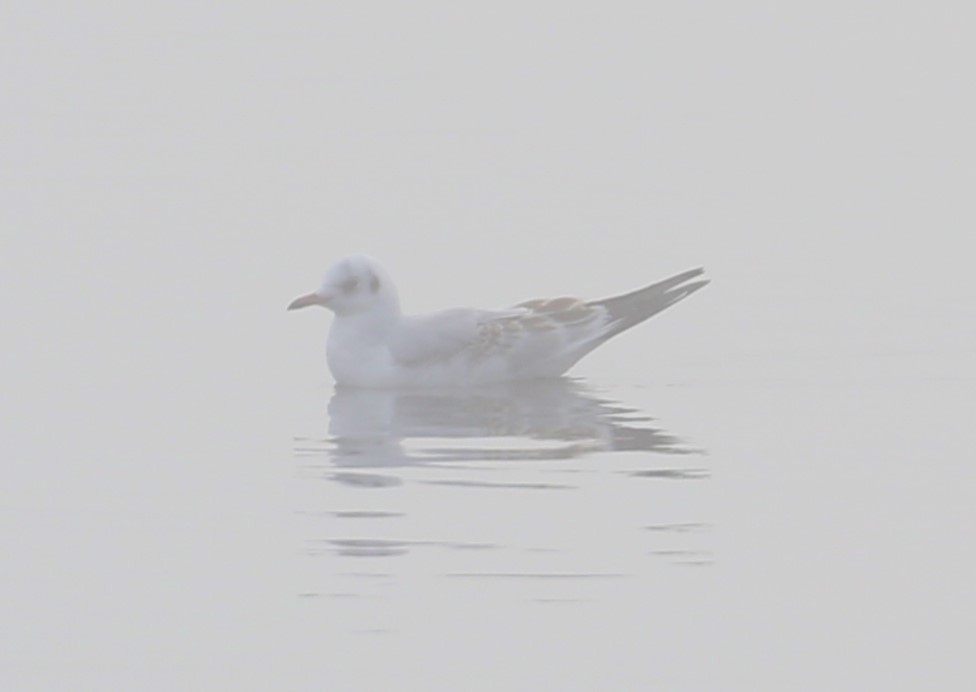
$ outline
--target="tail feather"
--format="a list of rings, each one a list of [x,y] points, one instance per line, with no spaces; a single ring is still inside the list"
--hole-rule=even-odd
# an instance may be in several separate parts
[[[704,273],[704,268],[697,268],[679,274],[659,282],[624,295],[588,302],[587,306],[602,307],[608,311],[612,320],[603,340],[607,339],[646,320],[682,300],[709,283],[708,279],[685,283]]]

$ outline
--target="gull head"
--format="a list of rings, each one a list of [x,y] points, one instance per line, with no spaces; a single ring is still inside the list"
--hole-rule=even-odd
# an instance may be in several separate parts
[[[395,287],[382,267],[373,259],[364,255],[350,255],[336,262],[326,273],[319,288],[314,292],[297,298],[288,305],[288,311],[315,305],[328,308],[338,315],[352,315],[378,310],[395,313],[399,313],[399,304]]]

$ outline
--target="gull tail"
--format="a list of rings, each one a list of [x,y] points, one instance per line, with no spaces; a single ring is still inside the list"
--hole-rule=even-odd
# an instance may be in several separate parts
[[[677,303],[708,284],[710,280],[689,281],[705,273],[703,268],[696,268],[679,274],[654,284],[623,295],[587,302],[589,306],[605,308],[608,312],[611,320],[600,342],[606,340],[644,321]]]

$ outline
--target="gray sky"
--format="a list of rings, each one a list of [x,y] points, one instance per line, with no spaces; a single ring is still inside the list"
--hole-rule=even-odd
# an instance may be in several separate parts
[[[276,349],[282,324],[279,306],[312,287],[336,256],[363,249],[384,261],[398,280],[406,307],[420,310],[463,304],[497,307],[537,295],[571,293],[592,297],[623,291],[691,266],[705,264],[716,283],[652,342],[665,354],[713,356],[718,342],[726,353],[972,349],[976,335],[967,314],[976,291],[969,267],[974,114],[968,88],[971,47],[955,3],[707,3],[493,4],[480,8],[449,3],[135,4],[12,2],[3,9],[2,205],[3,282],[8,319],[24,326],[23,352],[38,340],[114,331],[120,352],[133,350],[116,325],[136,323],[164,342],[186,329],[199,331],[202,342],[227,336],[205,331],[224,320],[258,323],[262,347]],[[649,343],[621,343],[618,355],[636,357]]]

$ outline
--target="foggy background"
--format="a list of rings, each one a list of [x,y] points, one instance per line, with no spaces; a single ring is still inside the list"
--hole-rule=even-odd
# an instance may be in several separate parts
[[[971,23],[958,3],[491,3],[85,3],[12,1],[0,11],[2,102],[0,113],[0,262],[3,567],[0,675],[6,689],[205,689],[247,669],[236,689],[356,689],[368,671],[374,689],[437,689],[442,672],[457,690],[488,669],[498,675],[485,689],[598,684],[612,667],[616,689],[816,689],[958,679],[965,626],[972,626],[972,439],[976,337],[972,253],[974,160]],[[323,428],[331,380],[324,363],[325,314],[285,314],[290,299],[313,290],[332,261],[349,252],[368,252],[391,271],[407,310],[505,306],[536,296],[604,297],[701,265],[714,283],[687,302],[589,355],[572,373],[635,403],[708,452],[716,476],[701,503],[715,527],[712,571],[674,576],[694,613],[672,606],[675,639],[659,632],[667,657],[641,650],[646,624],[623,603],[533,623],[547,644],[536,650],[505,644],[525,624],[518,604],[494,595],[512,617],[484,622],[462,657],[443,653],[464,624],[468,598],[453,602],[424,580],[402,582],[412,609],[440,613],[443,623],[413,635],[408,648],[317,628],[336,613],[306,611],[300,540],[291,528],[295,499],[292,443],[300,429]],[[585,634],[602,621],[604,650]]]

